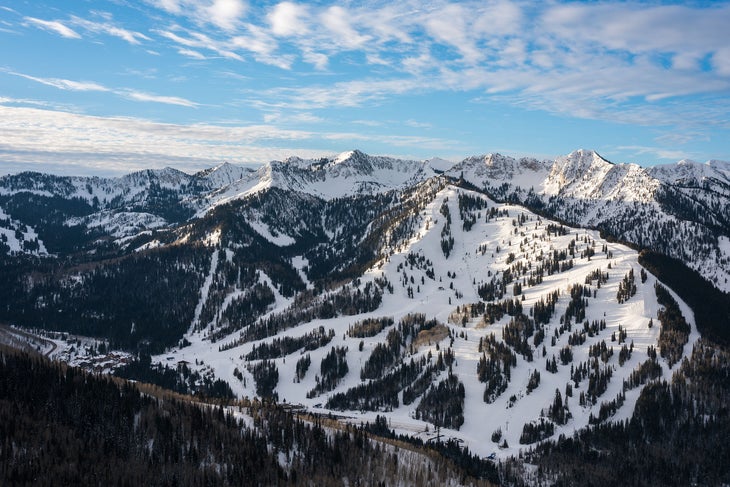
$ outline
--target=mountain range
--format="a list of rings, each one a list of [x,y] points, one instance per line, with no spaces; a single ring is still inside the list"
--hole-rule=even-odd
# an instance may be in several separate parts
[[[532,210],[575,226],[598,229],[613,237],[641,248],[649,248],[682,260],[721,290],[730,291],[730,162],[710,161],[703,164],[685,160],[672,164],[644,168],[634,164],[612,164],[593,151],[579,150],[554,160],[516,159],[498,154],[470,157],[455,164],[437,160],[413,161],[370,156],[356,150],[330,158],[307,160],[294,157],[264,164],[257,170],[235,166],[227,163],[190,175],[171,168],[142,171],[118,178],[80,177],[63,177],[34,173],[24,173],[0,177],[1,246],[4,251],[58,254],[64,248],[47,249],[43,238],[38,239],[35,227],[51,224],[116,239],[118,244],[145,231],[174,227],[192,218],[204,216],[218,206],[275,188],[324,200],[401,191],[439,175],[469,183],[495,200],[521,204]],[[25,215],[24,211],[34,205],[24,202],[28,197],[75,206],[66,210],[53,209],[54,215]]]
[[[356,150],[328,158],[274,160],[254,170],[225,163],[191,175],[174,169],[148,170],[117,178],[65,177],[29,172],[0,177],[0,273],[7,285],[0,297],[0,320],[45,335],[48,354],[79,365],[102,362],[111,349],[125,350],[128,357],[111,367],[120,376],[160,383],[185,393],[273,399],[356,424],[386,419],[389,429],[425,441],[449,437],[481,456],[512,462],[521,454],[581,432],[647,420],[646,403],[659,404],[656,388],[690,377],[705,351],[714,350],[719,371],[730,326],[730,162],[685,162],[648,168],[608,162],[594,151],[579,150],[553,160],[517,159],[497,154],[470,157],[454,164],[441,160],[414,161],[368,155]],[[723,407],[695,391],[695,399],[711,419]]]

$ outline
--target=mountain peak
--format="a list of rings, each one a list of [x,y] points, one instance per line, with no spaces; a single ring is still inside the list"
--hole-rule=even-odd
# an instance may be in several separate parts
[[[608,164],[612,165],[614,164],[605,159],[594,150],[578,149],[565,156],[557,158],[558,159],[568,161],[572,163],[578,163],[582,165],[599,164]]]
[[[362,152],[356,149],[352,150],[343,152],[338,155],[332,160],[332,164],[339,164],[347,161],[352,159],[356,160],[361,159],[369,157]]]
[[[456,164],[454,162],[437,157],[433,157],[424,161],[425,165],[430,168],[435,172],[439,174],[447,171],[452,168]]]
[[[604,173],[610,170],[613,164],[602,158],[597,152],[590,150],[580,149],[572,152],[566,156],[556,157],[551,176],[560,178],[561,185],[573,180],[584,179],[595,177],[599,173]]]
[[[251,169],[235,165],[225,161],[220,164],[211,168],[196,173],[195,176],[201,179],[206,179],[212,187],[220,187],[228,185],[242,178],[246,175],[252,173]]]

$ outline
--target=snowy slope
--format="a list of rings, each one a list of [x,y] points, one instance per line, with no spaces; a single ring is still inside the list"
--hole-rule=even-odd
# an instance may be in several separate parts
[[[200,215],[215,207],[270,188],[276,188],[309,194],[327,200],[361,194],[381,193],[396,189],[403,189],[436,175],[437,170],[422,162],[367,155],[357,150],[342,153],[335,157],[315,160],[294,157],[281,161],[270,161],[254,172],[205,196]]]
[[[360,370],[398,322],[412,313],[423,313],[448,328],[448,335],[418,344],[412,343],[401,350],[403,363],[431,355],[430,363],[450,347],[456,359],[450,368],[465,388],[464,423],[459,429],[442,429],[443,435],[460,439],[473,451],[484,456],[495,450],[500,457],[517,453],[524,424],[536,421],[550,408],[559,389],[572,416],[564,425],[556,424],[553,436],[570,433],[587,425],[591,416],[598,416],[602,404],[615,399],[623,390],[623,382],[639,364],[647,361],[648,346],[656,346],[659,333],[658,306],[652,275],[642,282],[636,252],[624,246],[602,240],[596,231],[569,229],[561,235],[554,230],[561,227],[518,206],[496,203],[481,195],[446,185],[418,213],[419,226],[412,237],[384,249],[386,258],[376,263],[354,285],[359,289],[387,278],[393,292],[386,289],[378,309],[367,313],[306,321],[269,337],[225,347],[239,338],[238,331],[214,343],[210,339],[215,324],[195,322],[186,338],[192,344],[155,358],[159,363],[185,361],[203,374],[212,372],[230,383],[239,396],[256,396],[255,381],[247,366],[259,361],[244,358],[256,347],[287,337],[300,337],[321,328],[335,331],[329,344],[307,352],[311,357],[311,367],[300,381],[296,377],[296,365],[306,352],[298,350],[272,360],[278,370],[277,393],[280,399],[321,411],[331,397],[361,385]],[[489,405],[483,399],[485,384],[478,380],[479,342],[494,334],[497,342],[504,343],[503,331],[512,318],[507,314],[491,324],[485,323],[481,314],[463,314],[465,307],[482,301],[479,288],[508,269],[526,269],[515,281],[524,283],[534,269],[556,252],[571,250],[572,267],[549,275],[534,285],[523,284],[522,293],[514,297],[511,283],[503,299],[519,299],[527,316],[538,301],[556,291],[560,293],[553,315],[543,329],[546,341],[536,346],[532,337],[528,341],[533,360],[518,352],[507,388]],[[598,269],[609,277],[601,287],[594,281],[588,285],[595,297],[587,297],[586,320],[590,322],[605,320],[605,327],[571,347],[573,360],[563,366],[558,358],[557,372],[547,372],[545,363],[567,346],[570,335],[584,329],[582,322],[572,323],[572,331],[559,331],[570,299],[569,286],[586,284],[586,278]],[[579,404],[579,394],[587,392],[589,380],[583,379],[578,386],[571,381],[571,368],[589,360],[590,347],[605,342],[615,353],[604,362],[596,358],[601,369],[608,368],[614,373],[605,391],[584,406]],[[426,439],[433,436],[434,425],[415,418],[419,400],[404,406],[401,391],[399,406],[387,411],[365,411],[350,409],[340,412],[356,423],[374,419],[377,414],[386,414],[391,425],[400,431]],[[349,371],[333,390],[311,395],[320,378],[320,364],[333,346],[346,347]],[[365,318],[393,317],[394,324],[371,337],[362,339],[349,336],[348,328]],[[270,278],[262,271],[258,282],[273,289],[276,298],[262,319],[300,305],[278,293]],[[621,304],[616,300],[620,282],[632,270],[636,278],[637,293]],[[206,300],[218,262],[233,251],[215,249],[209,277],[202,288],[198,310]],[[641,387],[625,391],[625,401],[613,416],[613,420],[629,418]],[[624,344],[633,343],[633,352],[623,365],[619,365],[619,341],[610,339],[623,329],[627,335]],[[460,212],[459,194],[484,202],[479,210]],[[222,311],[245,290],[232,288],[220,307]],[[533,371],[540,371],[540,384],[528,394],[527,385]],[[442,248],[442,240],[449,235],[455,242],[447,258]],[[670,378],[673,369],[664,358],[659,358],[663,377]],[[683,353],[688,354],[699,334],[693,329]],[[682,303],[683,314],[692,325],[692,312]],[[447,371],[441,371],[432,379],[434,384],[447,377]],[[492,434],[501,430],[500,446],[492,442]],[[574,385],[571,398],[565,395],[567,383]],[[469,230],[463,223],[474,220]]]
[[[647,171],[650,175],[666,183],[671,184],[685,186],[701,186],[717,184],[726,196],[730,195],[730,163],[722,161],[709,161],[703,164],[690,160],[682,160],[676,163],[652,166]]]
[[[612,164],[593,151],[577,150],[568,155],[549,160],[516,159],[498,154],[466,159],[446,173],[452,177],[465,180],[501,200],[517,201],[574,225],[602,228],[620,239],[679,258],[719,288],[730,292],[730,256],[721,243],[730,233],[730,164],[714,160],[703,165],[685,160],[675,164],[645,168],[632,164]]]
[[[6,252],[48,253],[42,233],[63,224],[89,236],[84,264],[58,273],[68,287],[103,262],[109,271],[139,257],[138,273],[157,257],[154,248],[171,246],[169,255],[194,256],[170,263],[199,279],[178,309],[185,339],[153,360],[166,365],[185,363],[205,377],[225,379],[238,396],[259,396],[255,367],[265,363],[253,353],[266,348],[278,375],[273,391],[280,399],[322,412],[335,412],[358,424],[383,413],[398,431],[432,439],[438,407],[458,397],[457,391],[444,398],[435,394],[451,380],[463,388],[462,423],[442,427],[442,434],[462,440],[475,453],[508,456],[534,442],[520,443],[523,432],[547,417],[553,429],[545,437],[569,434],[593,422],[629,418],[642,387],[623,387],[633,371],[646,362],[661,333],[654,276],[645,276],[634,249],[603,239],[596,228],[636,244],[675,253],[720,287],[730,288],[730,250],[727,163],[684,163],[647,170],[631,164],[612,164],[593,151],[580,150],[548,162],[493,154],[469,158],[454,165],[443,160],[409,161],[348,151],[332,158],[272,161],[254,171],[225,164],[191,175],[172,169],[143,171],[120,178],[64,178],[28,173],[0,178],[0,239]],[[323,363],[335,348],[340,347],[348,372],[341,377],[330,377]],[[680,301],[681,312],[693,328],[680,354],[687,355],[698,338],[691,310]],[[411,374],[383,404],[367,402],[395,387],[391,379],[410,367]],[[680,362],[658,357],[659,376],[669,379]],[[361,337],[352,331],[368,319],[384,327]],[[16,215],[35,203],[41,216],[31,224]],[[635,294],[618,299],[628,275],[634,275]],[[372,382],[371,398],[350,399]],[[77,305],[94,317],[93,306],[80,297]],[[281,345],[309,337],[321,340],[303,345]],[[409,322],[419,322],[411,336],[404,331]],[[303,373],[300,364],[308,356],[312,365]],[[158,276],[144,274],[139,282],[152,282]],[[552,312],[544,313],[546,301],[554,304]],[[573,229],[549,218],[575,224]],[[559,415],[553,405],[560,394]]]
[[[578,226],[600,228],[620,239],[679,258],[721,289],[730,290],[730,258],[722,239],[730,236],[730,163],[715,160],[704,164],[688,161],[644,169],[634,164],[612,164],[593,151],[581,149],[553,160],[517,159],[497,154],[470,157],[456,164],[441,160],[413,161],[367,155],[357,150],[319,159],[290,158],[284,161],[271,161],[254,170],[225,163],[192,175],[169,168],[137,172],[120,178],[59,177],[28,172],[0,178],[0,198],[19,199],[23,194],[74,202],[75,212],[68,215],[65,224],[104,233],[122,247],[134,237],[149,231],[175,227],[186,220],[203,217],[222,205],[242,200],[275,188],[325,200],[405,190],[439,174],[469,183],[485,191],[497,200],[519,202],[535,210]],[[293,243],[287,228],[274,232],[255,215],[247,215],[263,237],[277,239],[284,246]],[[10,205],[0,204],[11,218],[36,230],[43,242],[46,229],[34,222],[21,220]],[[14,227],[6,226],[4,234],[14,233]],[[79,209],[77,201],[83,201],[88,207]],[[24,199],[16,205],[28,205]],[[27,247],[15,245],[23,252]]]
[[[207,181],[210,189],[216,189],[233,183],[251,174],[254,170],[250,168],[246,168],[234,165],[227,162],[225,162],[217,166],[199,172],[194,175],[196,178]]]
[[[28,253],[38,255],[46,255],[47,251],[42,240],[39,240],[37,232],[31,227],[18,221],[13,219],[0,208],[0,253],[4,247],[9,254],[22,253]]]

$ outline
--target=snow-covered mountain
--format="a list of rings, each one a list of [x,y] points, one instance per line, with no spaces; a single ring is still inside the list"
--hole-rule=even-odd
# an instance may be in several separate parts
[[[497,154],[470,157],[456,164],[441,160],[413,161],[367,155],[355,150],[333,157],[317,159],[290,158],[284,161],[270,161],[256,170],[225,164],[191,175],[170,168],[142,171],[119,178],[59,177],[34,173],[24,173],[0,178],[0,207],[9,217],[2,226],[6,242],[14,241],[4,250],[39,252],[44,245],[42,229],[36,246],[35,227],[48,225],[75,228],[88,235],[112,237],[123,244],[142,232],[164,229],[207,214],[213,209],[275,188],[325,200],[372,195],[405,190],[440,174],[469,183],[499,201],[517,202],[541,213],[575,225],[600,229],[615,238],[678,258],[700,272],[719,289],[730,289],[730,163],[715,160],[704,164],[688,161],[646,168],[631,164],[612,164],[593,151],[579,150],[553,160],[517,159]],[[62,202],[73,207],[44,216],[21,217],[30,197],[39,200],[33,204],[52,205]],[[18,232],[19,223],[32,233]]]
[[[410,232],[388,246],[383,238],[379,256],[353,281],[313,295],[309,277],[315,255],[292,256],[291,263],[303,277],[306,288],[288,297],[270,274],[261,271],[253,284],[270,290],[269,303],[260,318],[241,328],[235,313],[238,300],[244,301],[252,285],[224,284],[220,272],[236,261],[239,250],[223,245],[214,250],[192,329],[185,335],[187,346],[166,351],[155,360],[205,364],[191,368],[225,378],[240,396],[272,395],[317,411],[337,410],[359,423],[384,413],[397,430],[426,439],[432,436],[433,417],[440,417],[449,437],[457,438],[484,456],[495,450],[506,456],[539,439],[569,433],[593,423],[630,417],[642,386],[632,384],[631,374],[642,364],[653,363],[655,377],[669,378],[699,335],[693,325],[677,356],[651,360],[661,332],[657,314],[662,308],[655,290],[656,278],[645,274],[633,249],[603,240],[596,231],[572,229],[542,218],[518,206],[495,202],[482,195],[449,185],[419,189],[420,204],[410,216]],[[692,312],[680,299],[678,307],[692,325]]]
[[[225,164],[191,175],[172,169],[138,172],[119,178],[65,178],[28,172],[0,179],[0,272],[5,286],[0,294],[0,322],[66,333],[48,335],[41,341],[47,354],[71,363],[120,371],[138,380],[156,380],[182,392],[272,398],[318,413],[331,413],[352,424],[383,422],[399,433],[423,440],[452,439],[479,456],[504,459],[546,442],[600,424],[623,421],[646,409],[645,389],[688,373],[687,364],[720,359],[719,349],[698,359],[694,352],[712,348],[699,336],[730,337],[730,298],[717,289],[727,289],[730,264],[729,163],[682,163],[652,168],[610,163],[594,152],[581,150],[553,160],[515,159],[497,154],[471,157],[455,164],[440,160],[412,161],[348,152],[326,159],[272,161],[255,170]],[[108,349],[124,349],[123,359],[110,359]],[[707,409],[713,402],[699,395],[695,399]],[[697,273],[663,256],[677,257]]]
[[[460,176],[480,188],[484,188],[504,194],[530,191],[542,196],[571,198],[588,201],[597,200],[604,202],[616,200],[625,201],[649,201],[660,182],[653,178],[640,166],[633,164],[614,164],[604,159],[594,151],[578,150],[566,156],[559,157],[552,161],[524,158],[517,160],[511,157],[498,154],[467,158],[447,173],[453,176]]]
[[[647,247],[677,258],[700,272],[718,288],[730,291],[730,191],[730,163],[715,161],[705,164],[682,161],[675,164],[646,168],[633,164],[612,164],[593,151],[579,150],[553,161],[519,160],[498,154],[466,159],[446,173],[454,177],[460,177],[499,200],[522,203],[532,209],[575,225],[600,229],[613,237],[641,247]]]
[[[333,158],[311,159],[289,158],[284,161],[272,161],[263,165],[259,170],[222,187],[206,196],[205,204],[200,207],[203,213],[218,205],[242,198],[266,189],[272,188],[309,194],[326,200],[350,196],[383,193],[391,190],[402,189],[436,175],[436,170],[424,162],[395,159],[387,157],[370,156],[356,150],[343,153]]]
[[[171,169],[138,172],[121,178],[65,178],[29,173],[0,178],[0,238],[5,246],[0,267],[7,285],[0,299],[0,321],[94,337],[151,359],[162,376],[197,391],[209,391],[222,379],[236,396],[276,397],[318,412],[335,412],[358,424],[384,414],[394,429],[427,441],[436,427],[484,457],[495,450],[502,458],[539,442],[595,424],[629,418],[646,382],[672,378],[699,339],[699,321],[681,295],[642,266],[637,248],[646,247],[679,257],[722,290],[730,262],[727,217],[728,164],[715,162],[705,165],[685,162],[650,170],[627,164],[611,164],[592,151],[577,151],[549,162],[494,155],[471,157],[451,166],[444,161],[408,161],[351,151],[328,159],[271,161],[255,171],[226,164],[192,175]]]

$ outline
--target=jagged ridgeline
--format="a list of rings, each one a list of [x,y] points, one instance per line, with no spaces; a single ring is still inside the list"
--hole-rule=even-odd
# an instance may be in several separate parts
[[[553,161],[517,160],[496,155],[466,159],[445,172],[423,162],[374,157],[355,151],[331,159],[272,162],[253,172],[226,164],[191,176],[174,170],[147,171],[116,179],[58,177],[28,173],[0,179],[0,272],[6,286],[0,296],[0,320],[25,327],[96,337],[138,356],[119,373],[132,378],[157,377],[179,391],[207,395],[275,399],[365,422],[384,417],[389,426],[420,441],[459,440],[483,457],[494,451],[502,458],[584,428],[629,419],[645,389],[671,377],[691,354],[701,332],[717,341],[729,335],[730,242],[726,211],[730,189],[727,165],[685,163],[653,169],[611,164],[593,152],[579,151]],[[702,296],[710,296],[714,311],[702,309]]]

